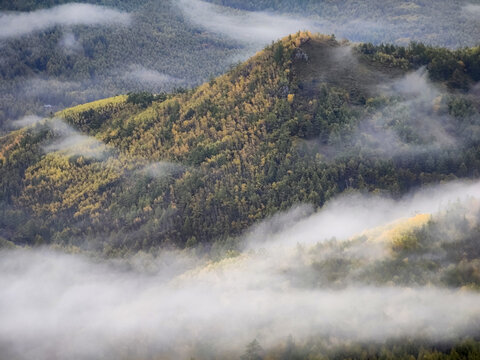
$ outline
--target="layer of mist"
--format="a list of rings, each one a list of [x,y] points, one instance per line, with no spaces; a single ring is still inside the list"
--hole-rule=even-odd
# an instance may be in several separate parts
[[[25,127],[32,126],[40,122],[43,119],[39,116],[35,115],[27,115],[23,117],[10,122],[9,124],[11,128],[17,129]]]
[[[79,53],[82,53],[83,49],[83,47],[81,43],[77,38],[72,32],[65,32],[62,36],[59,42],[59,45],[67,55]]]
[[[230,8],[215,5],[199,0],[181,0],[178,4],[188,19],[196,24],[206,28],[210,31],[225,35],[233,39],[241,41],[259,46],[263,46],[286,35],[305,29],[313,29],[314,25],[312,21],[305,18],[300,18],[257,12],[236,11]]]
[[[182,80],[160,72],[155,70],[132,64],[128,69],[123,72],[124,73],[123,77],[128,84],[128,87],[148,90],[154,92],[172,90],[174,86],[179,86],[187,82]]]
[[[102,142],[94,137],[81,133],[69,125],[61,119],[56,118],[50,119],[44,119],[38,116],[27,116],[13,122],[12,123],[13,126],[19,128],[41,124],[45,125],[52,130],[53,138],[46,141],[42,148],[45,153],[58,152],[68,156],[74,156],[76,155],[99,160],[104,160],[111,154],[112,149]]]
[[[428,72],[424,67],[416,71],[407,74],[403,77],[387,84],[379,86],[382,95],[395,100],[380,107],[379,111],[374,113],[370,122],[377,131],[370,139],[374,139],[379,146],[375,149],[389,157],[400,154],[423,152],[431,150],[435,151],[441,149],[461,145],[461,135],[457,138],[453,135],[455,122],[441,106],[442,99],[448,95],[437,88],[428,80]]]
[[[476,16],[480,15],[480,5],[476,4],[467,4],[462,8],[464,12],[470,15]]]
[[[298,340],[320,335],[335,344],[354,341],[382,342],[388,339],[400,337],[427,338],[438,342],[476,334],[480,328],[480,294],[466,289],[449,288],[433,281],[426,285],[389,283],[377,283],[351,277],[339,287],[328,277],[324,283],[297,280],[303,278],[312,279],[312,268],[319,279],[330,270],[316,266],[319,260],[364,259],[366,264],[372,261],[386,261],[392,258],[391,242],[362,240],[361,247],[350,237],[374,226],[387,225],[398,218],[414,216],[424,212],[440,213],[456,204],[467,204],[480,199],[480,183],[456,183],[434,187],[411,194],[398,201],[374,196],[346,195],[332,201],[318,213],[299,207],[264,222],[244,236],[244,252],[237,256],[213,262],[187,252],[164,251],[156,256],[141,253],[126,260],[103,260],[42,249],[4,250],[0,252],[0,352],[8,357],[24,359],[76,358],[146,358],[153,356],[168,358],[194,358],[205,359],[220,355],[229,358],[238,356],[246,344],[255,338],[266,348],[274,346],[291,335]],[[326,244],[336,247],[336,252],[322,247]]]
[[[368,229],[384,225],[398,219],[405,219],[419,214],[439,212],[450,204],[468,199],[471,197],[480,198],[480,183],[476,182],[471,183],[454,182],[436,186],[425,187],[420,191],[411,193],[398,200],[387,197],[357,194],[358,193],[340,195],[329,201],[319,212],[313,212],[309,206],[300,206],[288,212],[278,214],[271,219],[263,222],[251,229],[251,233],[247,237],[248,248],[264,248],[268,246],[279,250],[283,244],[291,247],[297,244],[306,244],[311,245],[330,240],[332,238],[347,240],[351,237]]]

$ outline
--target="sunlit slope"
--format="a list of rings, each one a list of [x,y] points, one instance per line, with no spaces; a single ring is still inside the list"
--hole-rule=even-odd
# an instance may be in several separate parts
[[[419,228],[425,225],[432,217],[428,214],[420,214],[411,218],[405,219],[400,219],[396,221],[385,226],[380,227],[368,230],[361,234],[360,236],[365,236],[368,241],[378,242],[391,243],[395,245],[399,242],[401,238],[410,232]]]
[[[269,239],[254,234],[248,237],[241,252],[232,252],[222,259],[200,264],[174,278],[171,283],[177,286],[190,283],[206,283],[213,287],[221,283],[232,284],[232,288],[243,285],[248,279],[249,286],[261,288],[270,286],[273,281],[279,289],[290,288],[342,288],[350,286],[423,286],[427,285],[456,288],[466,287],[478,291],[480,284],[480,264],[478,260],[479,210],[480,201],[472,199],[444,206],[441,211],[433,214],[421,214],[406,218],[401,218],[380,226],[369,229],[348,238],[323,239],[319,233],[315,242],[299,237],[286,242],[282,240],[282,233],[262,233]],[[310,222],[310,232],[316,232]],[[348,214],[341,221],[348,222]],[[378,216],[378,212],[373,212],[372,216]],[[266,223],[276,221],[270,218]]]
[[[465,49],[454,52],[417,45],[407,48],[339,43],[332,37],[300,32],[273,44],[222,76],[189,91],[154,95],[143,93],[116,97],[68,109],[46,120],[1,138],[1,236],[18,243],[84,243],[85,238],[90,239],[89,246],[108,252],[171,244],[187,246],[225,242],[230,236],[239,234],[251,224],[297,203],[310,203],[319,208],[334,195],[346,190],[385,191],[398,195],[422,184],[458,178],[478,176],[480,131],[477,99],[472,96],[478,76],[478,49]]]

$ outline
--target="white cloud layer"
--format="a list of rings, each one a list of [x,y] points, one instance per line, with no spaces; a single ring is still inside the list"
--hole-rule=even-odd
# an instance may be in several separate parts
[[[11,127],[15,128],[16,129],[34,125],[42,120],[42,118],[36,115],[27,115],[21,118],[10,122]]]
[[[79,155],[99,160],[103,160],[107,158],[111,152],[110,148],[102,142],[91,136],[85,135],[79,132],[60,119],[54,119],[50,120],[46,120],[46,124],[51,127],[54,132],[56,139],[43,147],[43,149],[46,153],[58,151],[68,155]]]
[[[480,182],[469,183],[453,182],[440,186],[426,187],[421,191],[407,195],[400,200],[370,195],[350,194],[340,195],[329,202],[318,212],[313,213],[308,207],[298,207],[286,213],[278,214],[269,221],[263,222],[254,228],[248,238],[250,243],[249,248],[263,248],[269,246],[273,252],[283,246],[292,247],[298,243],[310,245],[329,240],[334,237],[339,240],[345,240],[370,228],[385,225],[397,219],[412,217],[419,213],[436,213],[448,205],[457,201],[464,201],[470,197],[480,198]],[[266,240],[266,244],[261,240]]]
[[[312,29],[313,23],[309,20],[283,16],[269,14],[261,12],[246,12],[236,11],[207,3],[199,0],[180,0],[178,4],[189,20],[196,24],[206,28],[213,32],[226,35],[234,39],[251,43],[255,43],[266,44],[283,36],[305,29]]]

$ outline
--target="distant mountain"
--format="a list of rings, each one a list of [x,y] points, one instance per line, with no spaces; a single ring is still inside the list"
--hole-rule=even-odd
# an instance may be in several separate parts
[[[70,1],[1,1],[0,10],[4,11],[2,26],[8,27],[10,31],[0,35],[0,131],[8,128],[7,121],[15,120],[26,114],[46,115],[67,107],[131,91],[147,90],[153,92],[170,91],[175,88],[196,86],[209,78],[223,73],[238,55],[242,48],[241,44],[231,40],[222,39],[215,34],[209,33],[185,20],[180,7],[169,1],[143,1],[103,0],[78,3]],[[127,19],[128,23],[112,20],[112,14]],[[28,23],[38,24],[34,31],[28,32]],[[30,16],[19,21],[18,16]]]
[[[415,2],[381,1],[243,1],[227,0],[206,2],[198,0],[164,1],[146,0],[92,0],[76,2],[69,0],[13,1],[0,1],[4,31],[0,35],[0,133],[8,131],[8,123],[27,114],[46,116],[67,107],[131,91],[149,91],[154,93],[195,86],[228,70],[229,66],[252,55],[272,40],[299,30],[317,31],[347,38],[352,41],[406,45],[411,41],[420,41],[426,44],[454,48],[478,45],[480,3],[476,1],[440,1],[424,0]],[[119,16],[130,21],[118,21]]]
[[[182,90],[168,94],[133,93],[70,108],[44,120],[30,116],[15,125],[24,127],[0,138],[0,236],[16,244],[54,243],[87,247],[110,254],[169,245],[188,247],[196,245],[228,247],[232,238],[259,220],[299,203],[311,203],[316,209],[340,192],[383,192],[398,196],[424,184],[459,178],[477,178],[480,174],[480,118],[479,114],[480,48],[467,48],[455,51],[414,43],[407,47],[365,44],[354,45],[328,36],[299,32],[273,44],[223,75],[191,90]]]
[[[286,0],[206,0],[212,3],[243,10],[294,14],[306,16],[315,21],[320,31],[329,30],[339,36],[345,37],[353,41],[381,43],[393,43],[399,45],[404,45],[411,41],[421,42],[430,45],[455,48],[478,45],[480,40],[477,35],[480,30],[480,23],[478,19],[480,12],[480,2],[476,0],[420,0],[416,1],[378,0],[370,0],[366,1],[356,0],[325,1],[313,0],[290,1]],[[196,0],[183,0],[194,2]]]

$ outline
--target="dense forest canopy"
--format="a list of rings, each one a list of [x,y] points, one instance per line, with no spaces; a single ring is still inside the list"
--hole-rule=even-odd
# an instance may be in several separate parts
[[[328,36],[299,33],[275,43],[226,74],[191,90],[167,94],[134,93],[67,109],[44,121],[31,119],[32,126],[12,132],[1,139],[2,205],[2,237],[19,244],[65,243],[76,244],[89,237],[91,246],[105,252],[148,249],[169,244],[182,247],[223,243],[255,222],[298,203],[309,203],[318,208],[338,193],[355,189],[363,192],[384,191],[398,196],[420,185],[447,180],[478,177],[480,123],[476,81],[480,80],[479,47],[453,51],[414,43],[407,47],[368,44],[352,45]]]

